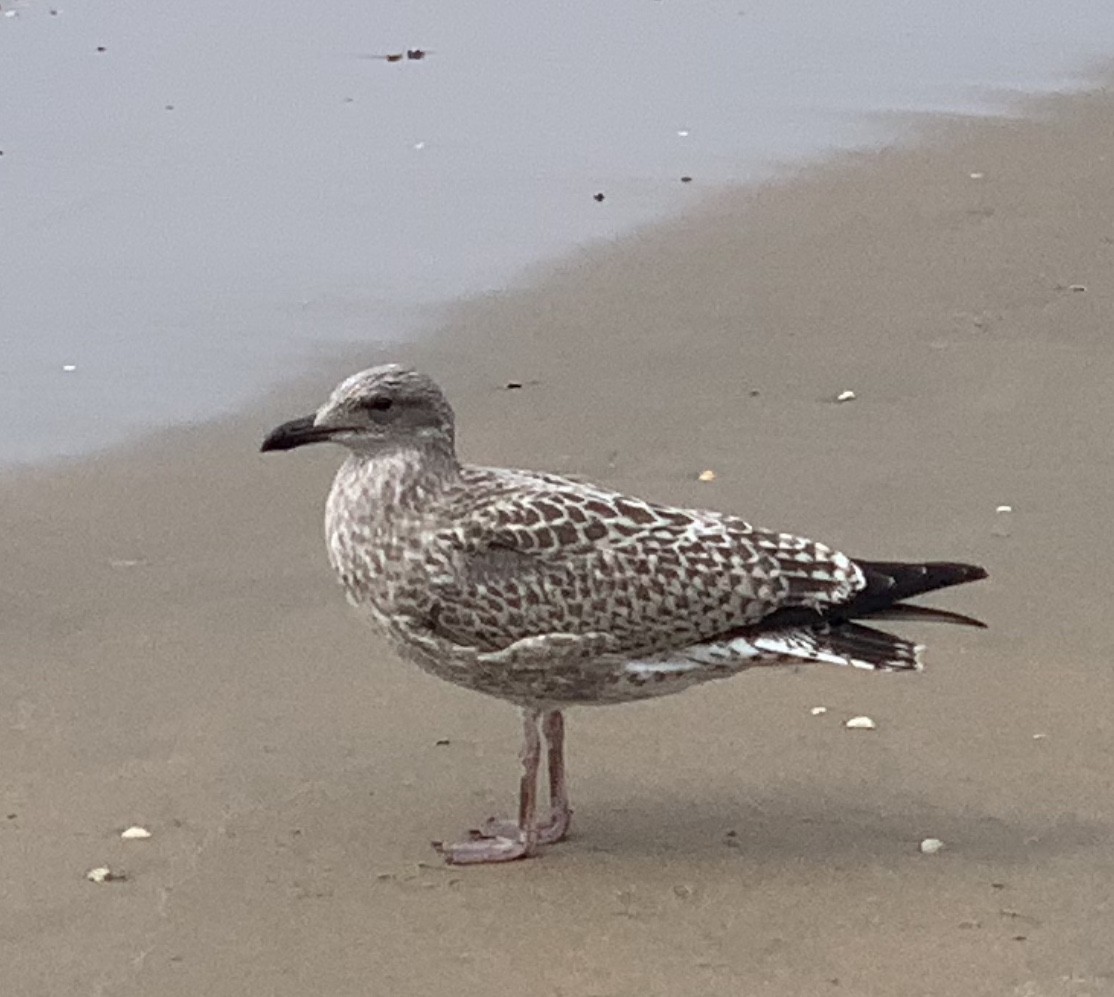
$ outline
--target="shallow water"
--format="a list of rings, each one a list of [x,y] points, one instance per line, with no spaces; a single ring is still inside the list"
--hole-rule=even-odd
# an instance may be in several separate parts
[[[411,336],[435,320],[437,306],[458,296],[505,288],[536,262],[684,209],[712,186],[761,178],[776,164],[891,138],[871,113],[880,111],[993,112],[995,94],[1073,88],[1084,70],[1114,53],[1114,6],[1107,0],[1079,0],[1068,15],[1055,3],[858,0],[834,6],[803,0],[534,5],[487,1],[469,5],[336,3],[98,2],[55,8],[29,0],[3,6],[0,21],[0,426],[0,462],[12,463],[85,452],[157,426],[227,412],[340,343]],[[427,58],[393,63],[360,56],[427,48]]]

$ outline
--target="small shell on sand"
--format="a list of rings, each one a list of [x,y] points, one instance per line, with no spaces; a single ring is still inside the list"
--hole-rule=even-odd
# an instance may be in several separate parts
[[[856,716],[847,720],[844,725],[848,729],[874,730],[877,726],[876,722],[871,718],[867,716]]]
[[[943,841],[937,838],[924,838],[920,843],[919,848],[921,853],[930,855],[935,854],[942,850],[945,846]]]
[[[137,825],[131,826],[122,831],[120,837],[125,840],[138,840],[150,838],[152,835],[150,831],[143,827]]]
[[[103,883],[117,881],[121,881],[126,879],[126,875],[122,873],[112,871],[109,867],[104,866],[94,868],[88,871],[85,878],[94,883]]]

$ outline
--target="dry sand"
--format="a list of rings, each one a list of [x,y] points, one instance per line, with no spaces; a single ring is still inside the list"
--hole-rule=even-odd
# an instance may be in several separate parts
[[[386,355],[370,347],[241,420],[167,434],[137,450],[0,480],[3,516],[0,686],[0,942],[4,992],[16,995],[957,995],[1114,994],[1114,684],[1111,665],[1109,497],[1114,480],[1114,98],[1102,93],[1033,103],[1025,120],[958,120],[928,125],[916,147],[844,158],[761,189],[715,197],[700,214],[568,261],[526,289],[460,307],[432,342],[390,354],[419,361],[445,382],[457,404],[467,458],[576,472],[659,499],[721,507],[875,557],[962,557],[987,564],[994,578],[944,600],[990,620],[989,632],[908,627],[930,642],[925,675],[880,677],[820,669],[748,676],[652,704],[572,714],[570,747],[576,835],[535,862],[462,871],[439,867],[427,843],[513,805],[518,725],[509,707],[439,683],[394,660],[350,617],[326,567],[319,520],[335,452],[259,457],[255,446],[271,422],[306,411],[335,376]],[[94,886],[83,875],[105,863],[128,879]],[[874,732],[843,730],[842,720],[864,712],[879,722]],[[152,829],[151,841],[120,842],[118,831],[135,822]],[[920,855],[917,842],[932,835],[948,845],[939,855]]]

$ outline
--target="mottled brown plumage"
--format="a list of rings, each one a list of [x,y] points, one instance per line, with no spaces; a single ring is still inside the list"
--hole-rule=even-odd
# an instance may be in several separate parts
[[[892,614],[901,598],[985,576],[981,568],[956,564],[914,565],[860,562],[815,541],[760,529],[729,515],[664,506],[546,473],[461,465],[456,458],[453,411],[434,381],[420,373],[392,365],[366,370],[344,381],[315,415],[278,427],[264,443],[265,451],[331,439],[351,451],[336,477],[327,505],[326,530],[330,560],[350,599],[388,637],[401,654],[442,679],[519,704],[527,714],[527,767],[537,765],[536,720],[543,716],[549,733],[566,705],[615,703],[673,692],[754,666],[815,661],[879,670],[919,668],[916,645],[852,621],[857,617]],[[447,852],[456,861],[495,860],[529,854],[546,832],[521,817],[517,838],[483,837]],[[551,757],[555,812],[564,796],[563,760]]]

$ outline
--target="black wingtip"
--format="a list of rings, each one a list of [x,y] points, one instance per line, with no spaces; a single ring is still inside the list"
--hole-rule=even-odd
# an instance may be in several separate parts
[[[869,590],[876,593],[889,592],[894,602],[911,596],[989,578],[989,573],[983,566],[959,562],[892,562],[856,560],[857,564],[866,576]]]
[[[908,603],[898,603],[892,606],[884,608],[873,613],[865,614],[867,618],[921,622],[943,622],[976,628],[987,629],[988,625],[982,621],[970,616],[952,611]]]
[[[839,609],[840,615],[848,619],[878,616],[889,611],[890,618],[895,618],[899,605],[903,610],[905,600],[927,593],[988,578],[990,574],[982,566],[957,562],[891,562],[855,560],[865,577],[866,585],[853,599]],[[982,624],[969,617],[961,617],[951,621],[973,626]]]

